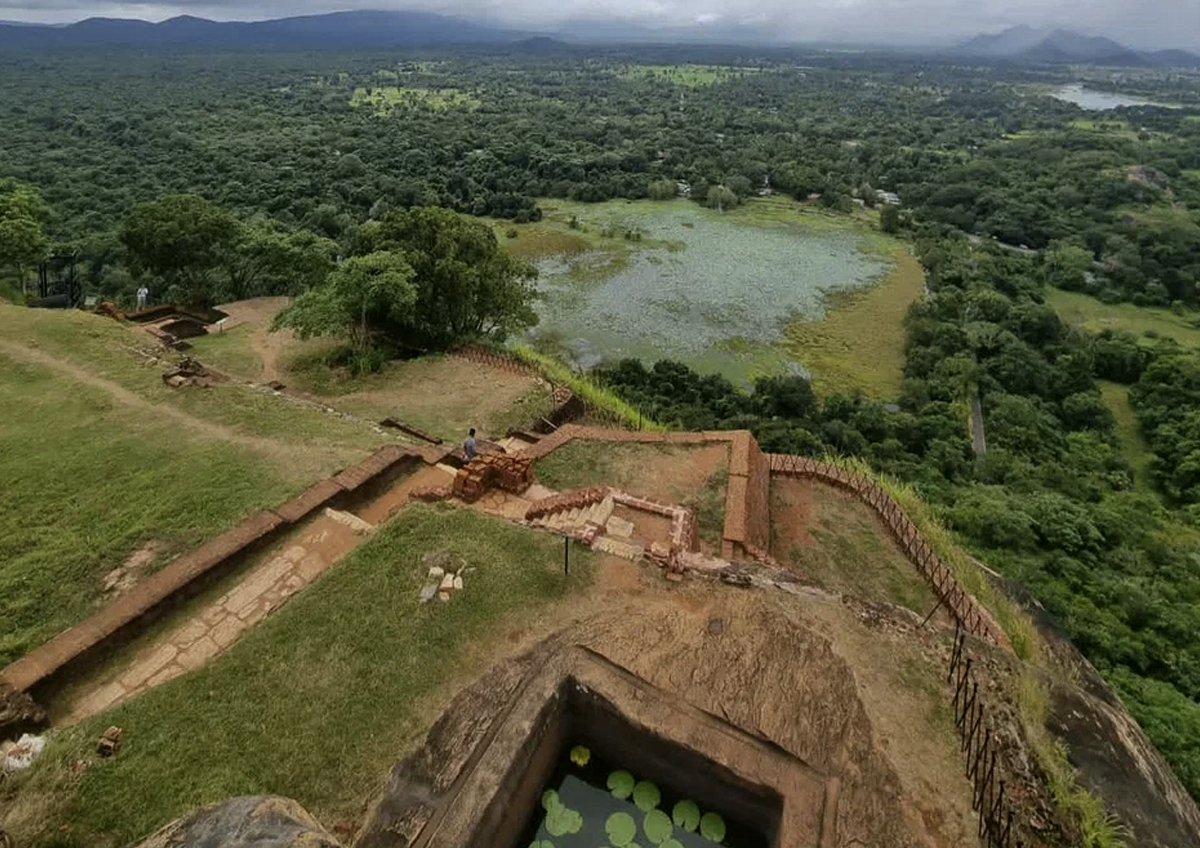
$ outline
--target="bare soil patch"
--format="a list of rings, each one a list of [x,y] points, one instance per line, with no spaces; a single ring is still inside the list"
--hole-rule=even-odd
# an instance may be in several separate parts
[[[924,580],[887,534],[874,512],[856,499],[829,486],[776,474],[771,480],[771,553],[776,560],[824,588],[871,600],[883,601],[906,607],[924,616],[933,608],[936,598]]]

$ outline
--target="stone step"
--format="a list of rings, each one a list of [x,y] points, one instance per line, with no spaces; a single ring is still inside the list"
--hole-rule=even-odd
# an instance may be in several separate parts
[[[600,527],[604,527],[613,513],[615,506],[611,494],[602,500],[597,506],[597,511],[595,519],[595,523]]]
[[[627,539],[631,538],[634,528],[633,523],[616,515],[611,515],[605,525],[606,531],[611,536]]]
[[[638,561],[644,556],[644,547],[638,544],[607,536],[600,536],[593,542],[592,549],[634,561]]]
[[[348,527],[358,534],[363,534],[371,532],[375,529],[375,525],[365,521],[357,516],[347,512],[332,509],[327,507],[324,511],[325,516]]]

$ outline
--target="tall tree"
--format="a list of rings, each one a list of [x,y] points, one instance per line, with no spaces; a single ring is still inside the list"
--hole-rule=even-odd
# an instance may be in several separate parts
[[[168,285],[167,299],[179,299],[194,305],[211,304],[218,278],[217,273],[226,262],[239,231],[238,223],[231,214],[196,195],[169,195],[152,202],[138,204],[124,221],[119,234],[135,274],[149,273],[161,277]]]
[[[405,322],[416,299],[416,288],[412,285],[413,269],[399,253],[379,251],[349,259],[330,274],[325,284],[307,291],[277,315],[271,329],[292,328],[303,340],[315,336],[330,336],[347,340],[360,363],[385,327]]]
[[[37,188],[19,183],[11,179],[0,179],[0,267],[10,267],[15,270],[24,294],[28,270],[45,256],[48,244],[41,223],[45,210]]]
[[[400,213],[392,213],[381,222],[371,222],[360,229],[354,252],[365,253],[383,250],[400,252],[414,270],[412,281],[417,291],[415,306],[393,329],[397,341],[413,347],[443,349],[469,337],[485,337],[499,341],[538,322],[533,307],[537,269],[502,250],[490,226],[442,208],[417,208]]]

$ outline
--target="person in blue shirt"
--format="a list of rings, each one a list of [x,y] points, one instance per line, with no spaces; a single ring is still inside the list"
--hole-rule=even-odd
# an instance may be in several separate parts
[[[470,462],[476,456],[476,440],[475,438],[476,432],[475,428],[470,428],[468,436],[464,444],[464,451],[467,461]]]

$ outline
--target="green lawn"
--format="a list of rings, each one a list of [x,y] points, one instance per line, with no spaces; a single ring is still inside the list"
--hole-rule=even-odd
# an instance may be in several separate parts
[[[428,697],[457,672],[471,651],[503,637],[501,618],[512,614],[511,627],[520,628],[548,604],[590,586],[593,560],[587,551],[574,555],[569,579],[561,573],[561,540],[458,509],[413,505],[214,663],[72,728],[56,732],[34,768],[0,790],[9,832],[21,848],[114,848],[141,839],[166,822],[204,804],[241,794],[276,793],[296,799],[330,828],[357,823],[363,804],[380,786],[393,763],[427,723]],[[444,547],[468,561],[464,590],[447,603],[418,604],[417,593],[425,578],[421,555]],[[95,738],[111,723],[124,728],[123,751],[111,760],[94,757]],[[92,763],[79,777],[70,777],[69,764],[80,758]]]
[[[1099,332],[1105,329],[1123,330],[1140,337],[1148,331],[1163,337],[1174,339],[1186,347],[1200,348],[1200,328],[1193,326],[1192,321],[1200,318],[1200,314],[1195,313],[1177,314],[1168,309],[1152,307],[1141,307],[1128,303],[1107,304],[1097,299],[1084,294],[1046,288],[1046,300],[1069,324],[1080,325],[1093,332]]]
[[[157,566],[169,555],[192,547],[233,525],[250,512],[282,501],[300,489],[300,481],[291,480],[271,461],[245,448],[235,448],[215,439],[194,436],[167,420],[116,403],[108,392],[79,383],[46,368],[7,358],[0,352],[0,407],[5,411],[0,431],[0,584],[0,665],[7,664],[92,612],[106,574],[147,541],[160,543]]]
[[[1135,412],[1129,400],[1129,388],[1121,384],[1105,381],[1099,382],[1103,398],[1113,414],[1121,441],[1123,456],[1133,471],[1135,483],[1139,490],[1152,493],[1154,489],[1149,469],[1149,463],[1153,456],[1138,425]]]

